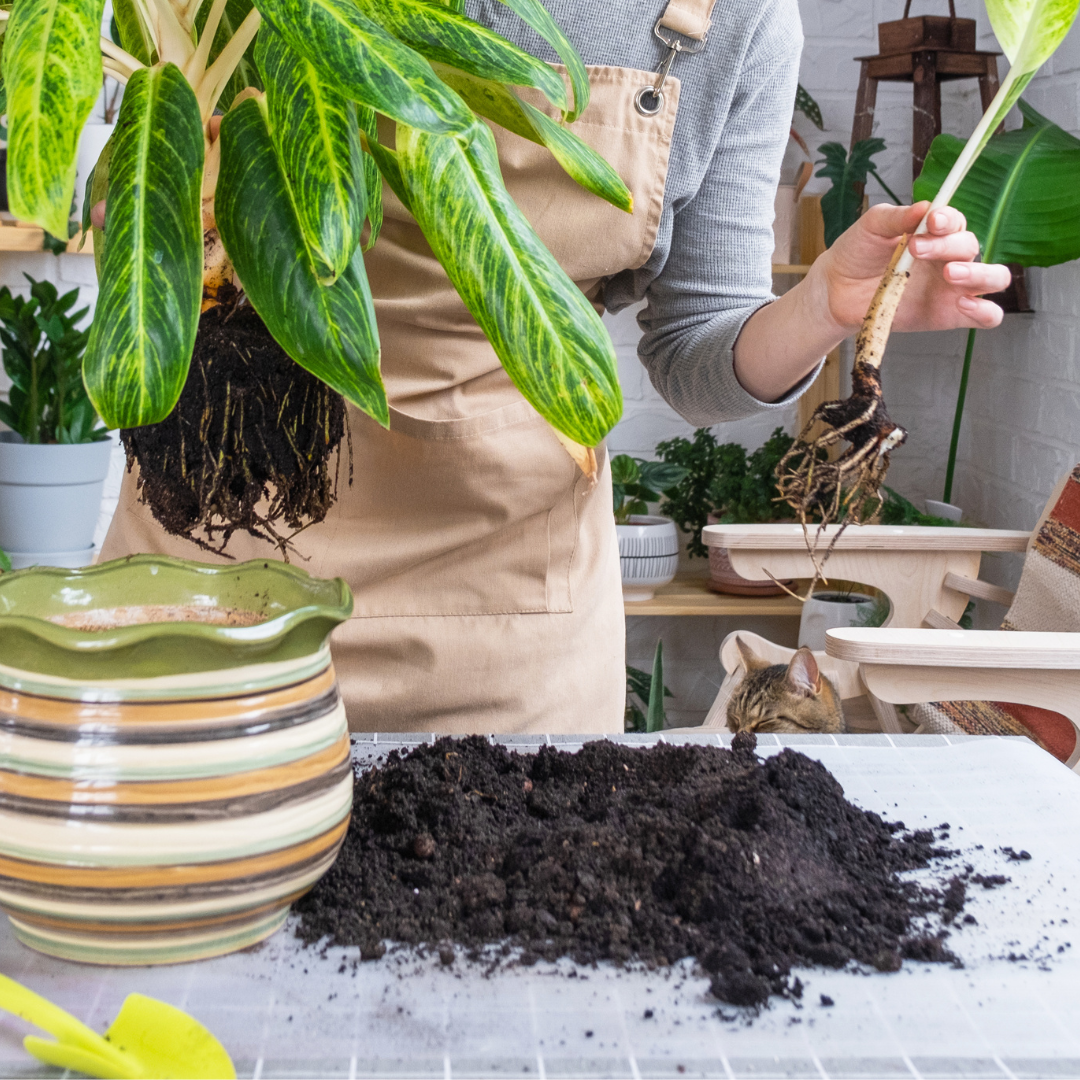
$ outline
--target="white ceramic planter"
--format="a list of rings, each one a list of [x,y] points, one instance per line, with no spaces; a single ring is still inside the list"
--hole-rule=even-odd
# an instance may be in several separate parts
[[[71,445],[26,445],[14,432],[0,432],[0,548],[7,552],[16,567],[46,563],[63,566],[82,565],[89,561],[113,444],[111,440]]]
[[[827,592],[816,594],[803,604],[799,627],[798,646],[808,646],[812,650],[824,650],[826,643],[826,630],[853,626],[863,617],[862,613],[873,608],[875,602],[873,597],[860,593],[839,594]]]
[[[96,164],[105,145],[115,130],[115,124],[90,124],[85,125],[80,136],[76,162],[75,217],[81,220],[86,181]]]
[[[679,544],[675,524],[668,518],[650,515],[632,515],[628,525],[616,525],[619,547],[624,600],[641,601],[651,599],[657,587],[669,583],[674,577],[678,566]]]
[[[952,521],[957,522],[961,521],[963,514],[963,509],[953,504],[931,499],[925,499],[926,513]]]

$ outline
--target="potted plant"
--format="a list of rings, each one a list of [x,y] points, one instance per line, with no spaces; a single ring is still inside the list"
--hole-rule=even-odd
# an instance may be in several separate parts
[[[181,536],[247,529],[287,550],[292,532],[324,517],[335,496],[331,457],[345,437],[344,399],[386,427],[390,417],[380,372],[379,338],[361,250],[379,237],[383,179],[407,207],[520,392],[547,419],[585,472],[596,471],[594,448],[620,417],[621,401],[613,345],[596,311],[535,235],[503,185],[493,136],[482,116],[548,148],[575,181],[629,213],[631,194],[611,167],[567,127],[588,104],[588,76],[581,59],[538,0],[514,0],[513,8],[561,56],[568,78],[461,13],[457,4],[360,0],[115,0],[120,45],[100,36],[101,1],[15,0],[7,19],[2,65],[8,100],[10,201],[15,215],[63,237],[72,200],[78,136],[100,92],[103,71],[126,84],[115,135],[98,159],[84,204],[84,227],[93,204],[107,200],[104,232],[93,233],[101,289],[83,368],[88,393],[109,428],[122,428],[130,462],[139,463],[143,495],[164,527]],[[253,354],[272,357],[274,378],[255,379],[253,394],[229,394]],[[281,438],[244,438],[244,409],[273,417]],[[511,86],[536,87],[561,113],[562,124],[516,96]],[[207,439],[194,449],[182,439],[188,422]],[[394,148],[380,140],[377,115],[391,125]],[[257,505],[268,484],[277,490],[266,514]]]
[[[0,420],[12,430],[0,432],[0,544],[16,568],[41,563],[71,567],[89,564],[93,551],[93,539],[113,444],[102,427],[83,385],[80,371],[88,333],[77,328],[88,312],[86,308],[73,312],[79,293],[77,289],[60,296],[53,284],[30,279],[30,298],[14,296],[7,287],[0,289],[0,338],[3,366],[12,384],[8,402],[0,402]]]
[[[622,574],[624,600],[635,601],[650,600],[658,587],[674,579],[678,564],[678,538],[674,523],[669,518],[648,514],[648,503],[660,501],[661,492],[674,486],[684,477],[685,469],[662,461],[651,461],[618,454],[611,459],[614,508]]]
[[[763,445],[751,453],[736,442],[720,444],[707,429],[698,429],[692,441],[679,438],[659,444],[657,450],[663,460],[683,467],[686,475],[668,494],[660,510],[670,515],[682,530],[690,534],[687,547],[691,556],[709,557],[709,588],[717,592],[738,595],[779,595],[784,589],[772,581],[757,582],[740,577],[732,568],[725,549],[705,546],[700,533],[706,524],[757,523],[791,521],[791,510],[778,499],[774,470],[794,440],[778,427]]]

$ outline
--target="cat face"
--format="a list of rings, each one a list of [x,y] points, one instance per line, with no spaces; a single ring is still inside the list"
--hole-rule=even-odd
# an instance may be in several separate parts
[[[810,650],[804,647],[797,650],[789,664],[772,665],[758,656],[738,637],[736,642],[743,660],[745,675],[729,701],[727,708],[727,726],[732,732],[747,731],[766,733],[836,733],[844,730],[844,720],[839,695],[830,680],[822,675]]]

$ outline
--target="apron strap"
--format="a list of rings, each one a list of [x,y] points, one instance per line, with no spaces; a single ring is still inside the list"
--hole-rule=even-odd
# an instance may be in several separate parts
[[[711,16],[716,0],[669,0],[665,11],[657,25],[697,41],[704,41],[711,22]]]

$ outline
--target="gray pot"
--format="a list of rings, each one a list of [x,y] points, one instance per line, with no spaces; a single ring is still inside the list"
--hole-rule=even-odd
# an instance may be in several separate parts
[[[51,554],[70,556],[83,551],[89,561],[113,444],[111,440],[71,445],[27,444],[13,431],[0,432],[0,547],[13,557],[13,563],[25,564],[19,554],[34,554],[34,562],[41,562]]]

